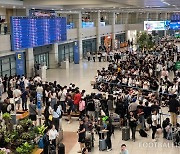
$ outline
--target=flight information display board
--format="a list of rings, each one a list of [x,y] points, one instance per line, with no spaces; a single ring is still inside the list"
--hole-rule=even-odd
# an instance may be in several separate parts
[[[29,48],[46,45],[60,42],[68,40],[67,39],[67,35],[66,18],[64,17],[11,17],[11,46],[13,51],[21,50],[24,49]]]

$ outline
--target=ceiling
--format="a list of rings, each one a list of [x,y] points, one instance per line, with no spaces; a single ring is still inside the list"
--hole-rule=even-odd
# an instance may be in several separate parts
[[[0,4],[2,7],[2,5],[6,7],[12,6],[25,8],[43,8],[60,10],[67,11],[76,11],[83,10],[87,11],[94,10],[117,11],[135,11],[139,10],[148,11],[155,11],[153,10],[159,11],[157,10],[164,11],[180,11],[180,0],[0,0]]]

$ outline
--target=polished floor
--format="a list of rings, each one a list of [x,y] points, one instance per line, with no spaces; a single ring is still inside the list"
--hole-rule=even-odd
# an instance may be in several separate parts
[[[85,93],[98,92],[95,90],[93,90],[90,84],[90,81],[93,80],[97,70],[108,66],[108,62],[100,62],[102,63],[96,62],[91,62],[83,61],[78,65],[70,64],[70,68],[68,70],[58,69],[52,69],[47,71],[47,77],[48,81],[52,81],[56,80],[58,82],[62,85],[69,85],[69,83],[75,83],[80,89],[84,89],[88,92]],[[121,130],[117,129],[116,128],[115,133],[115,134],[112,138],[112,146],[113,150],[109,153],[118,154],[120,153],[120,147],[123,143],[127,145],[127,148],[129,152],[129,154],[180,154],[180,146],[178,147],[174,147],[172,141],[169,141],[162,138],[162,135],[159,137],[158,142],[152,142],[151,135],[151,131],[148,132],[149,136],[146,138],[141,138],[138,132],[136,132],[136,142],[132,142],[131,140],[127,141],[122,141],[122,134]],[[73,122],[71,124],[67,124],[63,117],[62,123],[62,127],[65,132],[67,132],[65,136],[64,136],[66,141],[64,142],[66,147],[66,154],[76,154],[79,149],[79,145],[77,141],[77,135],[74,134],[77,132],[78,127],[78,123],[77,118],[73,118]],[[98,146],[98,141],[99,143],[97,136],[95,136],[95,146],[92,152],[89,153],[94,154],[108,153],[109,152],[103,151],[99,151]],[[168,109],[167,108],[163,108],[163,113],[167,113],[168,115]],[[68,132],[74,132],[74,133],[69,133],[69,135],[68,136]],[[167,117],[167,115],[163,117],[163,118]],[[73,140],[69,140],[70,137]],[[75,139],[76,143],[74,144]],[[180,122],[180,118],[179,116],[179,120]],[[67,140],[66,138],[67,136],[68,138]]]

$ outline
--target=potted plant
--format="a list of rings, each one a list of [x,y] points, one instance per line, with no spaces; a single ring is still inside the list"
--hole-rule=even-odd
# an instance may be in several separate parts
[[[2,116],[3,121],[4,119],[5,125],[7,130],[12,130],[13,127],[10,121],[11,121],[11,115],[8,113],[4,113]]]
[[[19,154],[30,154],[32,151],[34,147],[34,146],[30,144],[27,142],[25,142],[25,143],[20,146],[21,147],[16,148],[16,153]]]

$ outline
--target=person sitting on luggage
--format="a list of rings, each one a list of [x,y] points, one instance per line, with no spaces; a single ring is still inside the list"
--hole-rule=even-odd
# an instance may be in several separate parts
[[[106,129],[102,130],[102,132],[106,132],[107,133],[106,140],[107,148],[107,152],[111,151],[112,149],[111,137],[114,131],[113,128],[112,122],[110,118],[106,121],[107,126]]]
[[[126,150],[126,145],[124,144],[121,145],[121,150],[120,154],[129,154],[127,148]]]
[[[78,141],[80,145],[80,151],[79,149],[78,153],[82,153],[82,151],[85,146],[85,135],[86,131],[83,119],[80,119],[79,124],[79,128],[77,132],[78,136]]]
[[[56,129],[55,130],[55,125],[52,125],[52,126],[49,132],[49,137],[50,143],[56,147],[56,138],[58,137],[58,133]]]
[[[130,112],[129,123],[130,129],[131,127],[132,135],[132,139],[135,143],[135,136],[137,124],[137,116],[134,114],[136,113]]]
[[[163,121],[162,125],[163,129],[163,138],[167,138],[167,136],[166,127],[170,124],[170,120],[171,119],[167,118]]]

